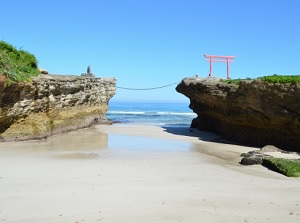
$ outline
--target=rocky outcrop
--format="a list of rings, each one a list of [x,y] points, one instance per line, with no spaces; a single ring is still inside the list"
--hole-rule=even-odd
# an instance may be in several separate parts
[[[38,69],[41,75],[42,74],[48,74],[50,73],[46,70],[42,68],[38,68]]]
[[[242,158],[240,163],[243,165],[255,165],[259,164],[259,165],[263,164],[264,159],[267,159],[273,157],[270,155],[266,153],[271,152],[275,152],[284,153],[286,152],[282,150],[277,148],[277,147],[270,145],[266,145],[268,146],[265,146],[259,150],[250,151],[247,153],[240,154],[242,155],[240,156],[244,158]]]
[[[25,140],[29,139],[42,138],[51,135],[89,126],[95,123],[106,122],[106,112],[108,108],[108,101],[112,98],[116,91],[116,79],[112,78],[93,78],[74,76],[48,75],[42,75],[33,78],[31,82],[13,83],[9,86],[3,85],[0,86],[0,135],[2,140],[7,141]]]
[[[264,82],[260,80],[251,80],[243,81],[238,84],[230,84],[223,82],[218,78],[203,78],[194,77],[190,78],[185,78],[175,89],[186,96],[190,99],[190,108],[199,116],[193,120],[191,126],[201,130],[214,132],[229,140],[245,144],[261,147],[267,145],[274,145],[282,149],[289,151],[300,151],[300,83],[290,83],[284,84]]]

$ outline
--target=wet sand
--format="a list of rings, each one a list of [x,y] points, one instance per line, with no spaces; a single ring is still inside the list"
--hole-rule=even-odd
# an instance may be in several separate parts
[[[300,222],[300,179],[286,177],[260,166],[243,166],[239,164],[240,154],[256,148],[221,143],[216,135],[186,128],[163,128],[155,126],[117,125],[99,126],[50,137],[39,141],[0,143],[0,222],[46,222],[106,222],[110,223],[119,222],[139,223],[144,222],[198,222]]]

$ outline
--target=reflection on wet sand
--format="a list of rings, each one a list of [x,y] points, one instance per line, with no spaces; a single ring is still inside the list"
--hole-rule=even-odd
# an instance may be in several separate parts
[[[60,158],[75,159],[91,159],[98,158],[98,154],[92,153],[70,153],[68,154],[62,154],[57,156]]]
[[[28,154],[32,153],[39,154],[52,152],[56,153],[59,152],[71,152],[77,154],[76,156],[82,156],[80,154],[85,151],[88,151],[100,149],[106,149],[108,142],[108,138],[107,134],[96,130],[94,127],[91,127],[57,135],[52,136],[41,140],[36,140],[16,142],[10,142],[0,143],[0,150],[5,151],[20,153],[24,152],[24,153]]]

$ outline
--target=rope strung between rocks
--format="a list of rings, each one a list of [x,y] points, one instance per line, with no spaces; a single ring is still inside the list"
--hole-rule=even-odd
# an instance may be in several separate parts
[[[180,83],[181,82],[176,82],[174,83],[162,86],[147,88],[131,88],[116,86],[116,88],[128,90],[153,90],[157,89],[164,88]]]

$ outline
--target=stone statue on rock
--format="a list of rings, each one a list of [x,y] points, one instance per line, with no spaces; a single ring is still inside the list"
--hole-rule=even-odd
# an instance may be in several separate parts
[[[89,65],[87,68],[87,73],[82,73],[81,76],[86,77],[95,77],[95,76],[92,72],[91,74],[91,69]]]

